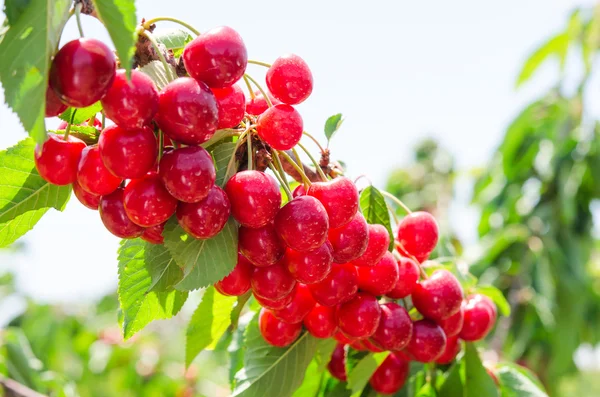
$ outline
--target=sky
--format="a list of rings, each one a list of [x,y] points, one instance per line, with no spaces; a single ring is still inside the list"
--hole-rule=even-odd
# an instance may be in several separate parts
[[[593,5],[594,1],[536,0],[498,2],[464,1],[343,1],[241,1],[195,2],[172,0],[165,2],[138,1],[138,17],[172,16],[187,21],[202,32],[219,25],[229,25],[242,34],[251,59],[271,62],[284,53],[296,53],[306,60],[314,75],[314,89],[310,98],[298,107],[303,117],[306,130],[320,137],[327,116],[341,112],[346,117],[342,128],[332,141],[332,158],[344,160],[351,176],[368,175],[375,185],[382,186],[392,168],[409,162],[414,145],[425,137],[434,137],[455,156],[459,169],[485,165],[492,156],[509,122],[524,105],[546,91],[555,80],[557,66],[549,63],[523,88],[516,92],[514,82],[524,59],[546,38],[563,28],[570,10],[579,5]],[[18,254],[0,254],[0,268],[15,269],[19,289],[39,301],[62,302],[93,300],[117,288],[116,252],[119,240],[104,229],[96,212],[86,209],[73,197],[64,214],[51,210],[23,240],[27,250]],[[474,239],[477,213],[467,205],[470,193],[466,182],[459,185],[451,217],[460,236],[468,241]],[[9,147],[27,136],[14,113],[3,104],[4,98],[0,91],[0,150]],[[109,41],[104,26],[88,16],[83,19],[85,35]],[[73,19],[66,28],[63,43],[79,36]],[[258,66],[249,66],[248,73],[262,80],[265,72]],[[173,28],[171,23],[160,23],[159,28]],[[56,126],[56,120],[49,120],[47,126]]]

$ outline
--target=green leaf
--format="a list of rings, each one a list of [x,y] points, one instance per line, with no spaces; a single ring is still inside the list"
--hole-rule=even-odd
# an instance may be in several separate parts
[[[369,186],[361,192],[360,199],[360,208],[366,220],[369,224],[380,224],[386,227],[390,236],[390,241],[389,250],[393,252],[394,246],[394,239],[389,212],[384,197],[378,189],[372,186]]]
[[[435,388],[429,383],[426,383],[418,392],[415,397],[436,397],[437,395]]]
[[[66,122],[70,122],[72,116],[73,118],[73,125],[82,124],[91,119],[98,113],[102,111],[102,106],[100,100],[94,104],[84,108],[74,108],[70,107],[61,114],[59,118]],[[75,112],[75,116],[73,116],[73,112]],[[91,125],[93,127],[93,119]]]
[[[555,54],[563,64],[568,49],[569,41],[569,34],[565,32],[557,35],[551,38],[546,42],[544,43],[531,54],[524,64],[517,79],[516,86],[518,87],[531,78],[531,77],[545,61]]]
[[[215,163],[216,175],[216,184],[221,187],[226,183],[225,179],[227,167],[230,160],[234,152],[236,146],[236,142],[226,142],[217,146],[211,153]]]
[[[336,341],[333,339],[320,339],[318,343],[317,350],[315,356],[315,360],[319,366],[317,368],[319,372],[323,372],[331,359],[332,354],[336,346]]]
[[[389,352],[384,352],[380,353],[370,353],[360,360],[352,370],[348,374],[347,388],[351,390],[353,396],[358,396],[366,385],[377,368],[385,359],[389,354]]]
[[[299,388],[294,392],[293,397],[317,396],[321,385],[322,375],[322,371],[319,371],[318,366],[316,360],[312,360],[309,365],[304,376],[304,380]]]
[[[464,392],[465,397],[498,397],[498,392],[497,387],[480,360],[478,352],[474,344],[470,343],[466,343],[466,350],[464,358],[465,364],[465,387]]]
[[[165,245],[177,263],[184,270],[183,279],[174,287],[180,290],[193,290],[211,285],[227,276],[233,269],[237,262],[238,228],[234,221],[231,217],[222,231],[215,237],[205,240],[199,240],[187,235],[173,217],[165,226],[164,233]]]
[[[7,375],[11,378],[24,385],[35,390],[43,391],[42,380],[39,372],[42,368],[42,363],[35,356],[32,351],[30,344],[25,335],[22,329],[10,327],[3,331],[2,336],[2,344],[0,352],[0,358],[4,361],[8,371]]]
[[[45,118],[45,97],[47,86],[50,59],[58,45],[62,28],[66,22],[71,1],[67,0],[31,0],[28,6],[10,27],[3,37],[0,43],[0,52],[3,60],[0,64],[0,81],[4,89],[6,104],[16,112],[24,128],[37,143],[43,143],[46,137]]]
[[[149,291],[156,291],[158,292],[171,291],[176,284],[183,278],[183,270],[178,266],[168,250],[162,245],[146,243],[145,245],[144,252],[147,270],[151,277],[152,281]]]
[[[126,340],[154,320],[170,318],[179,312],[188,296],[187,292],[174,291],[164,292],[150,291],[153,281],[146,264],[146,250],[147,243],[139,239],[132,240],[122,240],[118,255],[118,270],[119,275],[118,292],[120,307],[123,313],[123,333]]]
[[[186,44],[192,41],[193,37],[186,31],[181,29],[176,28],[172,29],[157,30],[153,32],[154,36],[158,42],[163,44],[167,49],[171,49],[175,58],[180,57]]]
[[[477,286],[476,291],[490,298],[496,305],[503,316],[510,316],[511,310],[510,304],[508,302],[501,291],[497,288],[493,286],[489,285],[480,285],[482,286]]]
[[[328,141],[329,142],[341,126],[344,120],[342,114],[338,113],[328,118],[326,121],[324,129],[325,135]]]
[[[140,71],[148,75],[154,83],[158,89],[158,90],[162,90],[170,81],[165,68],[161,61],[156,60],[150,62],[142,67]],[[174,67],[172,65],[168,65],[171,70],[173,76],[176,76],[176,72]]]
[[[186,332],[186,366],[189,366],[196,356],[204,349],[213,349],[216,344],[227,329],[231,323],[231,313],[237,298],[238,297],[230,297],[219,294],[212,286],[205,291],[200,304],[192,316]]]
[[[9,24],[12,25],[16,24],[20,17],[30,4],[31,0],[7,0],[4,5],[4,13]]]
[[[533,379],[513,365],[501,365],[496,373],[499,379],[501,389],[502,393],[502,397],[549,397],[537,380]]]
[[[51,208],[63,211],[71,195],[71,186],[58,186],[47,183],[38,173],[35,167],[34,158],[35,143],[32,139],[28,138],[10,148],[0,152],[0,248],[8,246],[32,229],[45,213]]]
[[[448,397],[463,396],[464,368],[464,360],[454,363],[447,375],[442,385],[439,390],[439,397]]]
[[[242,295],[237,297],[237,302],[231,313],[231,325],[233,330],[237,329],[241,313],[245,305],[252,295],[251,290]]]

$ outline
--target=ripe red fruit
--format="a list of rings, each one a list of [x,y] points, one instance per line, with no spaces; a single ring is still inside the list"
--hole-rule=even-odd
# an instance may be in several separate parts
[[[278,234],[287,246],[297,251],[304,252],[315,250],[320,247],[326,242],[329,225],[327,214],[320,202],[312,197],[306,196],[300,196],[292,200],[282,207],[276,215],[274,225]]]
[[[409,362],[404,360],[396,353],[391,353],[380,365],[370,378],[369,382],[372,388],[377,392],[383,394],[395,394],[405,383],[409,373]]]
[[[297,281],[307,284],[313,284],[323,280],[330,272],[333,259],[331,251],[330,243],[326,242],[315,250],[307,252],[302,252],[296,251],[287,247],[285,254],[285,262],[289,271]]]
[[[212,91],[216,98],[219,110],[219,118],[218,129],[231,128],[235,127],[239,125],[244,116],[245,112],[246,101],[244,93],[238,84],[233,86],[221,89],[213,88]]]
[[[79,184],[75,181],[72,186],[74,194],[81,203],[86,207],[93,210],[97,210],[98,208],[101,196],[95,195],[87,192],[82,189]]]
[[[80,108],[89,106],[100,100],[106,93],[114,80],[116,67],[115,58],[110,48],[100,41],[92,38],[81,38],[66,43],[57,53],[52,62],[49,74],[49,83],[62,102],[70,106]]]
[[[359,205],[359,198],[357,189],[353,182],[349,179],[345,177],[339,177],[327,182],[316,182],[312,184],[308,190],[307,194],[316,198],[322,203],[326,210],[329,217],[329,222],[330,228],[339,228],[349,223],[354,217],[357,212]]]
[[[398,266],[392,254],[387,250],[385,254],[379,262],[374,267],[357,267],[359,289],[378,296],[380,295],[384,295],[392,290],[398,282]]]
[[[62,103],[52,88],[48,84],[46,94],[45,117],[54,117],[59,115],[65,111],[68,107],[67,105]]]
[[[259,296],[253,293],[254,299],[263,307],[270,310],[280,310],[284,308],[292,302],[294,295],[295,290],[295,286],[294,289],[288,294],[282,298],[275,300],[266,299]]]
[[[158,176],[154,174],[140,179],[131,180],[125,188],[124,199],[125,208],[128,216],[135,223],[141,226],[146,227],[154,226],[162,223],[168,220],[175,212],[177,208],[177,200],[170,195],[163,185]]]
[[[457,356],[461,349],[460,342],[458,336],[453,336],[451,337],[447,337],[446,345],[444,350],[442,354],[436,359],[436,363],[443,365],[450,364]]]
[[[326,278],[319,282],[308,286],[317,303],[327,306],[333,306],[350,300],[356,293],[358,289],[358,277],[356,267],[350,264],[336,264],[334,263],[330,272]]]
[[[235,219],[243,226],[253,228],[258,228],[263,226],[272,221],[275,217],[281,205],[281,193],[277,184],[272,177],[260,171],[252,170],[246,170],[235,174],[226,182],[225,189],[230,199],[232,207],[232,213]]]
[[[253,270],[254,269],[251,263],[242,255],[238,252],[238,261],[231,273],[214,285],[218,292],[226,296],[241,296],[250,290],[251,285],[250,281]]]
[[[363,340],[353,340],[349,345],[351,348],[357,351],[366,351],[368,350],[366,346],[364,345]]]
[[[300,334],[302,329],[302,323],[290,324],[282,321],[276,318],[271,311],[262,308],[259,317],[259,329],[265,341],[270,344],[277,347],[284,347],[289,345],[295,341]]]
[[[338,325],[341,331],[350,337],[359,338],[365,338],[373,335],[379,324],[381,311],[376,297],[367,293],[359,292],[350,300],[345,303],[340,304],[337,309]]]
[[[161,130],[173,140],[188,145],[197,145],[203,143],[212,137],[218,126],[218,107],[217,102],[212,92],[205,84],[188,77],[182,77],[171,82],[159,93],[159,111],[155,118]]]
[[[345,263],[350,262],[359,257],[365,252],[368,242],[368,227],[366,221],[361,213],[357,212],[352,220],[347,224],[339,228],[329,230],[328,237],[333,249],[333,258],[335,263]]]
[[[381,315],[378,327],[372,337],[372,339],[377,345],[385,350],[400,350],[407,346],[412,336],[413,328],[412,321],[406,309],[395,303],[386,303],[381,305]]]
[[[300,184],[293,190],[292,195],[293,198],[306,195],[306,190],[304,186],[305,185]]]
[[[160,162],[159,169],[159,174],[162,181],[166,188],[172,196],[181,201],[188,203],[193,203],[198,202],[206,198],[214,185],[216,177],[216,173],[212,157],[205,149],[199,146],[189,146],[173,150],[164,154]]]
[[[296,109],[289,105],[283,104],[278,104],[266,110],[259,116],[257,130],[259,137],[273,148],[279,150],[287,150],[291,149],[300,141],[303,131],[303,120],[300,114]]]
[[[305,317],[303,321],[305,327],[312,336],[319,338],[329,338],[333,336],[337,330],[336,308],[321,305],[317,303]]]
[[[208,239],[217,235],[224,227],[230,215],[230,205],[229,200],[225,192],[219,187],[215,185],[210,191],[207,197],[196,203],[187,203],[181,202],[178,204],[176,214],[180,225],[190,235],[197,239]]]
[[[143,240],[152,244],[162,245],[164,242],[164,237],[163,235],[165,223],[161,223],[163,224],[156,225],[145,229],[141,237]]]
[[[450,271],[443,269],[435,271],[429,278],[418,283],[412,293],[412,300],[415,307],[424,317],[429,318],[435,321],[439,321],[447,318],[459,311],[462,303],[463,295],[463,291],[459,282]]]
[[[344,344],[338,343],[335,348],[333,352],[330,360],[327,367],[331,375],[335,378],[343,382],[347,381],[346,366],[345,368],[346,360],[346,352],[344,346]]]
[[[124,69],[121,69],[116,72],[115,78],[107,93],[101,101],[103,109],[107,117],[113,121],[122,128],[129,129],[141,128],[149,124],[157,112],[159,104],[158,91],[150,77],[144,73],[135,69],[131,71],[131,76],[129,82]]]
[[[254,98],[251,97],[246,99],[246,113],[257,116],[261,114],[269,108],[268,104],[266,100],[260,91],[258,89],[253,93],[255,94]],[[276,105],[282,103],[274,97],[273,97],[271,93],[267,91],[267,94],[270,100],[272,105]]]
[[[115,191],[121,183],[122,179],[112,174],[104,164],[101,158],[99,147],[95,145],[86,147],[81,153],[81,157],[77,169],[77,181],[83,190],[93,194],[102,196],[107,195]]]
[[[222,26],[210,30],[198,36],[185,46],[182,56],[185,67],[190,76],[199,81],[203,82],[212,88],[223,88],[231,86],[243,76],[247,65],[247,50],[241,36],[230,27]]]
[[[293,293],[292,291],[293,297],[291,303],[284,308],[279,310],[274,310],[273,313],[277,318],[284,322],[292,324],[301,323],[308,313],[312,310],[316,303],[313,298],[307,286],[302,284],[298,284]]]
[[[77,180],[77,168],[83,151],[87,145],[81,140],[70,135],[65,142],[63,135],[48,134],[47,140],[40,146],[36,146],[34,157],[36,167],[41,177],[45,180],[55,185],[67,185]]]
[[[128,217],[125,211],[123,200],[124,192],[124,188],[119,188],[107,195],[101,197],[99,205],[99,213],[104,226],[114,235],[121,238],[133,238],[141,236],[145,229],[133,223]]]
[[[419,211],[410,214],[403,218],[399,225],[397,234],[398,240],[406,252],[415,257],[420,258],[426,258],[432,252],[436,245],[438,240],[438,226],[434,217],[430,213]]]
[[[278,58],[267,71],[266,78],[267,86],[273,95],[285,103],[290,104],[298,104],[304,101],[311,94],[313,87],[313,79],[312,74],[308,66],[304,60],[295,54],[287,54]]]
[[[460,333],[460,338],[469,341],[477,341],[482,339],[492,330],[497,318],[497,313],[495,305],[488,297],[480,294],[474,294],[467,298],[464,308],[464,322],[463,327]]]
[[[158,149],[155,136],[151,129],[147,127],[138,128],[126,130],[116,125],[112,125],[105,128],[101,133],[98,144],[102,160],[107,169],[114,175],[124,179],[142,178],[147,172],[151,170],[155,163]]]
[[[358,258],[353,261],[354,266],[373,266],[379,262],[386,252],[388,252],[388,248],[390,243],[390,236],[385,226],[378,224],[368,224],[368,243],[366,251]]]
[[[342,344],[350,344],[354,342],[356,340],[350,338],[338,330],[339,331],[336,331],[333,337],[335,340]]]
[[[371,340],[367,339],[364,339],[361,341],[365,348],[370,351],[373,352],[377,353],[385,351],[386,350],[382,349],[374,344]]]
[[[410,341],[406,348],[409,354],[417,361],[425,363],[435,361],[444,351],[446,344],[446,336],[443,331],[442,328],[432,321],[427,319],[423,319],[413,323],[413,333]]]
[[[463,302],[459,311],[447,318],[443,320],[438,321],[438,325],[443,329],[447,337],[451,337],[456,336],[459,334],[463,327],[464,319],[464,302]]]
[[[420,272],[419,265],[410,258],[403,257],[397,262],[399,278],[394,288],[385,295],[393,299],[401,299],[406,297],[412,293],[419,279]]]
[[[292,292],[296,285],[296,281],[281,262],[277,264],[264,268],[255,267],[251,279],[251,286],[254,293],[263,298],[270,300],[276,300],[281,299]]]
[[[258,267],[265,267],[273,265],[279,261],[283,257],[285,250],[278,237],[273,226],[270,224],[257,229],[244,227],[239,227],[238,242],[239,250],[251,263]]]

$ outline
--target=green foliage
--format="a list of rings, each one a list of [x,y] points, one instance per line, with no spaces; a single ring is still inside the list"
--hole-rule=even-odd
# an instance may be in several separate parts
[[[140,243],[144,248],[144,257],[146,269],[150,275],[152,283],[148,291],[165,292],[171,291],[174,287],[183,277],[183,271],[177,264],[167,249],[163,245],[159,245],[146,243],[144,244]]]
[[[73,124],[81,124],[91,119],[90,126],[93,126],[94,117],[100,112],[102,111],[102,106],[101,102],[96,102],[96,103],[85,108],[68,108],[59,116],[62,120],[67,122],[67,123],[72,121]]]
[[[369,353],[357,362],[355,366],[348,372],[348,388],[351,390],[352,396],[358,396],[367,384],[370,378],[377,368],[385,359],[389,354],[389,352],[383,352],[381,353]]]
[[[380,224],[386,227],[390,236],[390,242],[389,249],[391,252],[394,248],[394,237],[391,225],[390,217],[384,197],[379,190],[372,186],[369,186],[363,190],[360,195],[360,208],[366,220],[369,224]]]
[[[154,60],[140,68],[140,71],[148,75],[155,84],[158,89],[161,90],[170,82],[169,76],[162,62],[157,60]],[[175,76],[175,70],[172,65],[168,65],[171,71],[171,75]]]
[[[158,42],[164,45],[168,49],[172,50],[174,57],[178,58],[182,55],[184,47],[187,43],[191,42],[193,38],[187,31],[180,29],[169,29],[157,30],[153,32],[154,36]]]
[[[329,143],[337,131],[338,131],[342,124],[344,120],[342,114],[338,113],[328,118],[325,123],[324,132]]]
[[[215,182],[217,185],[222,187],[226,182],[225,178],[228,164],[232,156],[233,156],[236,145],[236,143],[232,142],[225,142],[218,145],[211,151],[211,155],[215,163],[216,175],[216,180]]]
[[[547,394],[543,391],[543,387],[535,377],[533,374],[529,373],[523,368],[521,368],[513,364],[502,364],[496,372],[499,379],[502,397],[547,397]]]
[[[510,316],[511,310],[510,305],[502,293],[499,289],[493,286],[489,285],[481,285],[476,287],[476,292],[487,296],[494,302],[498,309],[500,313],[504,316]]]

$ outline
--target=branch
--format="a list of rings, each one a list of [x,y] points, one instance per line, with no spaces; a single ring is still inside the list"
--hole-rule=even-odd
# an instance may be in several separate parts
[[[308,178],[312,182],[317,182],[321,181],[321,180],[315,170],[309,166],[303,163],[301,163],[300,159],[297,159],[294,154],[291,150],[284,151],[298,164],[301,164],[304,172]],[[282,156],[280,158],[284,172],[291,176],[295,180],[302,183],[302,179],[300,175],[292,165]]]
[[[47,397],[15,381],[11,379],[0,377],[0,387],[3,392],[5,397]]]

